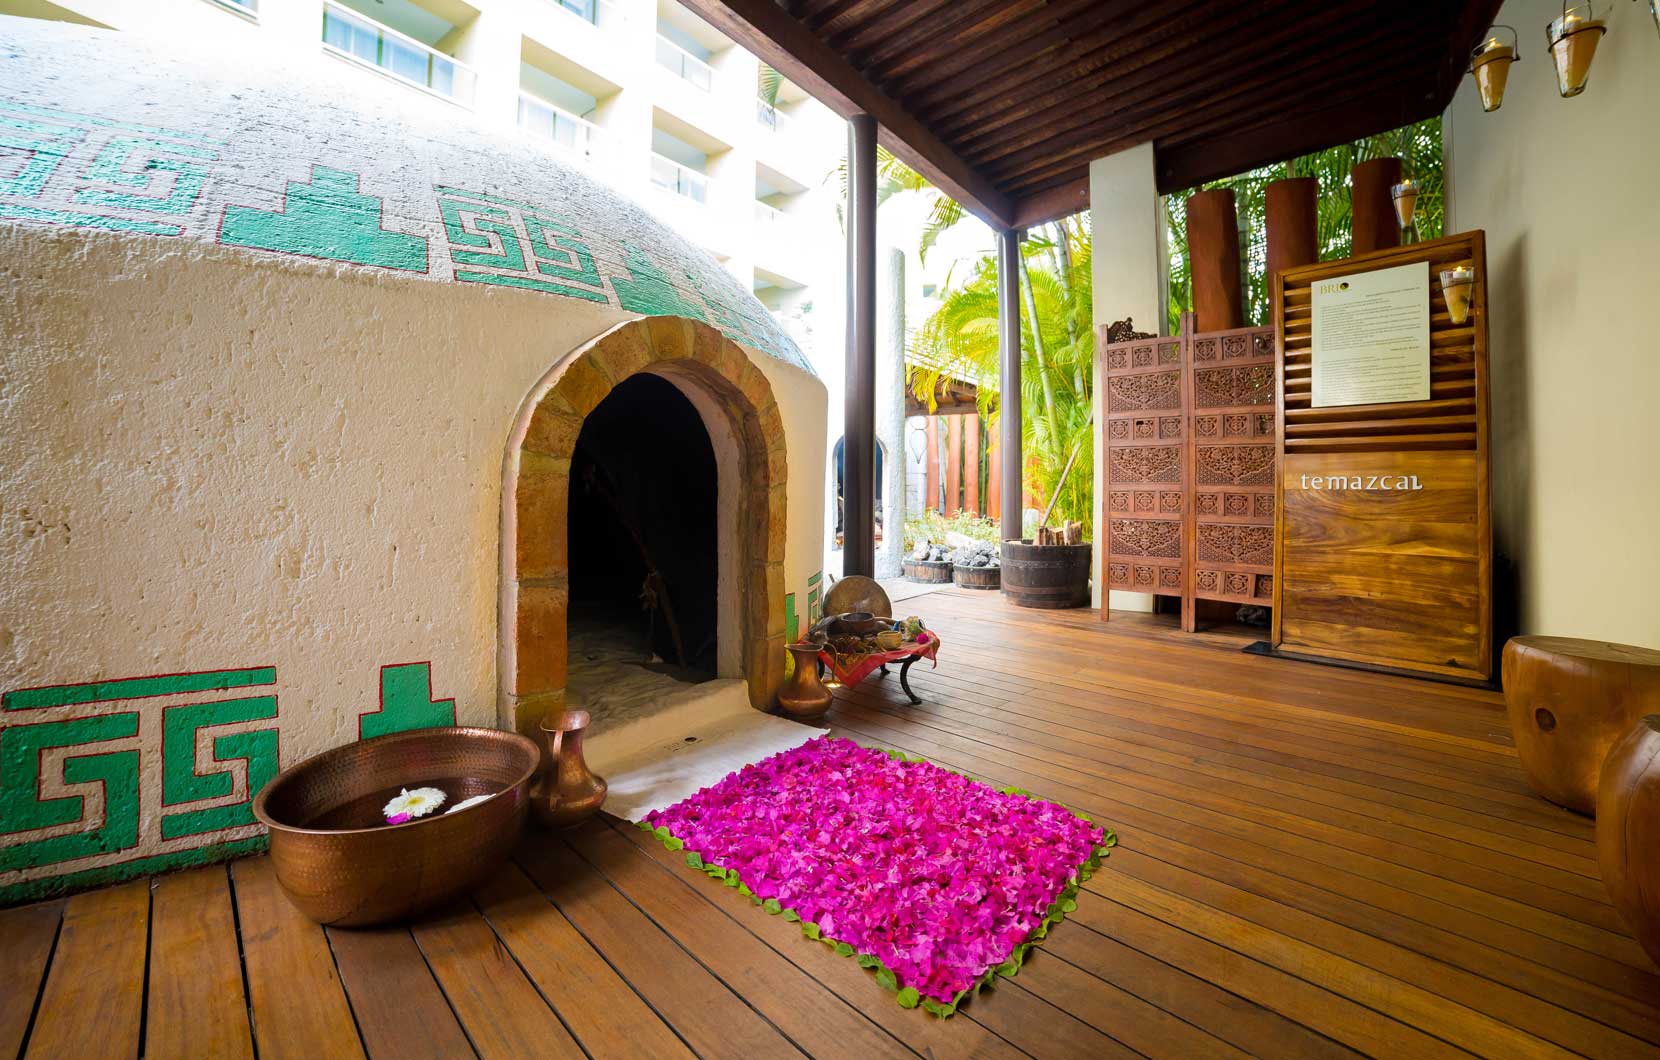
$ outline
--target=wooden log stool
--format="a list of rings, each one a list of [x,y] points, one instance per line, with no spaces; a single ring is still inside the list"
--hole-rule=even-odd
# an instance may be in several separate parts
[[[1608,752],[1645,714],[1660,713],[1660,651],[1606,642],[1541,636],[1511,638],[1503,652],[1503,685],[1513,737],[1526,778],[1535,791],[1551,801],[1585,814],[1595,814],[1600,769]]]
[[[1660,713],[1642,717],[1633,729],[1610,750],[1602,771],[1598,796],[1596,829],[1599,867],[1611,900],[1651,959],[1660,966],[1660,758]]]

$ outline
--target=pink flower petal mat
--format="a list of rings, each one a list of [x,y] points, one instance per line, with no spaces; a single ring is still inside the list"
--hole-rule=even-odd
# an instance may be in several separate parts
[[[641,824],[691,865],[726,883],[770,913],[800,923],[804,934],[858,960],[903,1005],[945,1016],[997,974],[1015,975],[1027,951],[1075,906],[1076,891],[1116,840],[1113,833],[1080,816],[1014,788],[999,790],[923,760],[825,736],[743,768],[671,807],[652,811]]]

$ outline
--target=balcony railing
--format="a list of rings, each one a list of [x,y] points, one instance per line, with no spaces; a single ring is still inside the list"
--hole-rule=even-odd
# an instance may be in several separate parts
[[[521,92],[518,101],[518,125],[529,134],[547,140],[585,159],[592,160],[596,148],[603,142],[603,132],[599,127],[588,121],[569,113],[530,93]]]
[[[756,102],[757,122],[776,133],[787,131],[791,126],[792,118],[776,106],[758,98]]]
[[[255,18],[258,14],[258,0],[211,0],[211,2],[240,14]]]
[[[556,6],[584,20],[601,28],[609,28],[623,21],[625,17],[620,8],[609,0],[549,0]]]
[[[758,224],[765,230],[776,229],[784,223],[785,214],[763,201],[757,200],[755,204],[755,214]]]
[[[325,51],[366,66],[411,85],[464,106],[472,106],[476,76],[470,68],[456,60],[392,29],[329,0],[324,0],[322,41]]]
[[[663,35],[657,34],[656,59],[659,64],[695,86],[705,91],[712,90],[713,68],[708,64]]]
[[[707,176],[665,157],[654,153],[651,162],[651,181],[653,185],[701,204],[707,202]]]

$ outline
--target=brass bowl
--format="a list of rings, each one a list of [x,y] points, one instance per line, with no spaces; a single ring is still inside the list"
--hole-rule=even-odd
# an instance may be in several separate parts
[[[870,612],[857,611],[834,615],[829,624],[829,633],[833,636],[844,635],[867,636],[892,627],[893,619],[873,616]]]
[[[329,750],[282,771],[254,800],[253,814],[270,829],[270,854],[277,879],[290,901],[306,916],[325,925],[359,926],[403,920],[466,892],[498,868],[519,840],[526,820],[530,783],[541,763],[537,744],[519,734],[482,728],[443,727],[393,733]],[[429,815],[397,825],[384,825],[383,806],[403,787],[436,786],[445,791],[447,801]],[[444,811],[476,795],[490,795],[487,800],[451,814]]]
[[[893,611],[891,602],[885,591],[875,579],[859,575],[848,575],[835,583],[825,596],[823,602],[823,612],[829,614],[856,612],[866,612],[879,617],[891,617]]]

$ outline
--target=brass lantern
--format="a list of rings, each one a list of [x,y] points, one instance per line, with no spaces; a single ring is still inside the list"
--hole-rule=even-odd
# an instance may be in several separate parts
[[[1564,0],[1560,17],[1547,24],[1547,42],[1554,61],[1560,95],[1566,99],[1583,93],[1588,82],[1589,72],[1600,40],[1607,31],[1606,22],[1596,16],[1593,6],[1589,1],[1570,3]]]
[[[1519,44],[1515,28],[1504,25],[1494,25],[1482,43],[1472,50],[1469,70],[1475,79],[1484,111],[1489,112],[1496,111],[1502,105],[1511,64],[1520,61]]]

